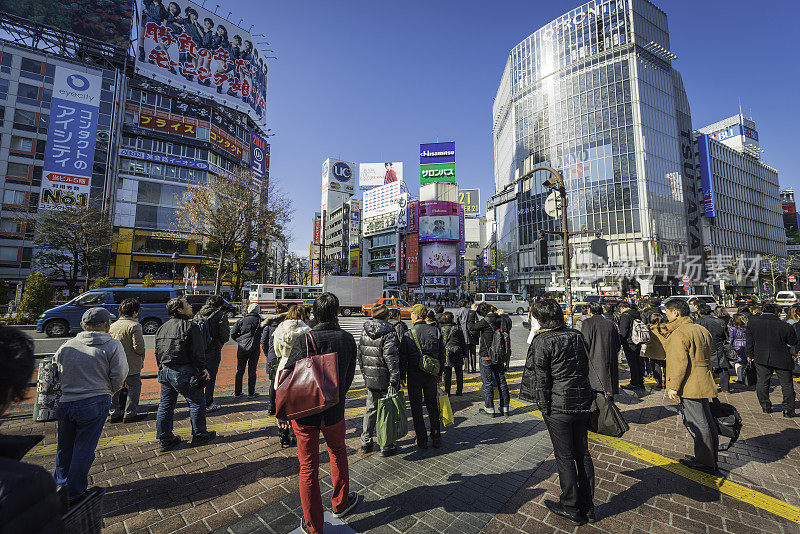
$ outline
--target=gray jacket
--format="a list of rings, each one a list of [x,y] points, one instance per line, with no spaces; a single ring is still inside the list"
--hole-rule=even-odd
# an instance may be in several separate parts
[[[400,373],[398,349],[399,344],[395,329],[389,322],[378,319],[371,319],[364,324],[364,328],[359,339],[357,361],[365,381],[365,385],[368,389],[379,390],[384,390],[391,386],[397,387],[400,379]]]
[[[121,389],[129,370],[126,354],[121,343],[103,331],[83,331],[63,344],[54,355],[54,362],[59,377],[62,394],[59,402],[72,402],[99,395],[111,395]]]
[[[468,307],[463,307],[458,309],[455,316],[455,321],[461,329],[463,333],[464,339],[465,344],[472,345],[477,344],[474,339],[469,330],[467,326],[467,322],[470,311]]]

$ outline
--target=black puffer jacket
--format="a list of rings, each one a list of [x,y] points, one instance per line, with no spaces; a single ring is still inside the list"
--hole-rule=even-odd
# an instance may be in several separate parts
[[[641,345],[633,343],[631,339],[633,330],[634,321],[638,319],[641,320],[640,314],[638,310],[631,308],[620,314],[618,326],[619,326],[619,332],[624,346],[632,351],[638,350]]]
[[[236,322],[230,333],[230,337],[238,343],[238,351],[247,354],[252,354],[259,351],[262,331],[260,314],[257,311],[247,314]]]
[[[439,377],[443,373],[445,358],[444,345],[440,328],[421,321],[414,324],[409,331],[405,334],[400,346],[401,379],[406,376],[407,371],[424,372],[419,369],[419,363],[422,355],[417,346],[411,332],[415,332],[423,353],[431,357],[439,360],[440,367],[439,372]]]
[[[398,340],[402,340],[404,335],[408,330],[408,326],[401,320],[392,319],[388,321],[394,328],[398,338]],[[399,347],[399,342],[398,345]]]
[[[468,330],[479,339],[478,355],[485,360],[489,360],[489,348],[491,345],[495,330],[500,329],[504,323],[503,319],[496,313],[490,313],[485,317],[477,321],[478,314],[474,311],[470,309],[467,321]]]
[[[272,341],[272,336],[280,323],[285,319],[286,313],[277,314],[267,315],[267,316],[262,324],[261,342],[261,346],[266,358],[267,364],[270,364],[276,357]]]
[[[56,486],[52,476],[42,467],[19,461],[43,436],[0,436],[0,534],[19,534],[23,533],[54,534],[64,532],[61,518],[62,508],[60,499],[56,493]]]
[[[159,327],[155,335],[155,350],[156,358],[159,368],[163,365],[170,367],[188,364],[194,365],[201,371],[206,369],[206,363],[202,335],[200,328],[185,316],[179,315],[164,323]]]
[[[399,384],[400,377],[399,356],[398,352],[399,344],[395,329],[389,322],[378,319],[371,319],[365,323],[359,340],[358,353],[358,363],[367,388],[375,390],[384,390],[391,386],[396,388]]]
[[[534,338],[529,348],[520,388],[520,399],[530,402],[535,401],[543,414],[559,413],[580,414],[589,412],[595,396],[590,386],[588,352],[585,339],[578,330],[563,326],[553,330],[541,330]]]
[[[719,318],[708,315],[700,315],[695,324],[702,326],[708,330],[712,337],[712,341],[710,349],[710,358],[713,370],[715,371],[727,369],[728,365],[728,361],[725,355],[725,344],[728,340],[727,329],[723,320]]]
[[[463,332],[459,325],[449,323],[440,325],[445,349],[445,367],[461,367],[463,364],[464,350],[465,345],[464,341]]]

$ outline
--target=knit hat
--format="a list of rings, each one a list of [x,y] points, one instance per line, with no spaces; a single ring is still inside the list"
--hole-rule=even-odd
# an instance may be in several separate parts
[[[389,311],[387,307],[382,303],[376,303],[372,308],[371,313],[371,317],[381,319],[387,316]]]
[[[415,304],[411,309],[411,313],[412,313],[418,317],[423,319],[426,317],[427,313],[427,308],[422,304]]]
[[[247,309],[247,313],[259,312],[260,314],[260,305],[257,303],[253,303],[249,305]]]

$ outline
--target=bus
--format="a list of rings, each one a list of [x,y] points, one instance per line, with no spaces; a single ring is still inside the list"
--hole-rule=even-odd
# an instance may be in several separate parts
[[[278,303],[288,307],[295,304],[311,305],[316,297],[318,297],[323,291],[321,285],[301,285],[279,284],[252,284],[249,291],[248,304],[256,303],[259,305],[262,312],[274,312]]]

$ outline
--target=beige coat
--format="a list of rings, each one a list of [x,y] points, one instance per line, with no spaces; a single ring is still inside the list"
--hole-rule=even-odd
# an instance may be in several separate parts
[[[140,374],[144,362],[145,354],[145,345],[142,326],[135,318],[120,316],[120,318],[111,325],[109,333],[113,338],[119,340],[123,346],[127,358],[129,369],[129,375],[135,375]]]
[[[647,344],[644,356],[656,360],[662,361],[666,360],[665,344],[669,333],[662,334],[662,331],[656,326],[651,325],[649,328],[650,330],[650,339]]]
[[[676,391],[679,397],[692,399],[711,399],[717,397],[717,388],[712,371],[710,357],[711,336],[707,329],[695,324],[690,317],[680,317],[668,325],[671,327],[665,344],[666,358],[666,387]]]

